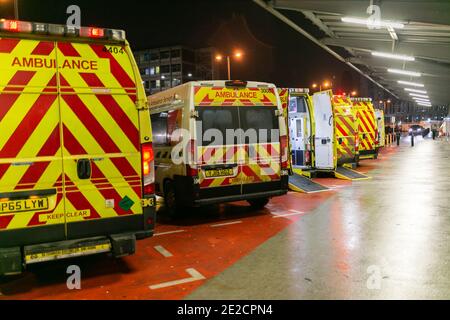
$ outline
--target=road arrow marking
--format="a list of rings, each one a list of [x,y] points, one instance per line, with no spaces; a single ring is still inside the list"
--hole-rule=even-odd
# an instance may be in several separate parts
[[[152,290],[156,290],[160,289],[179,285],[198,281],[205,280],[206,278],[200,273],[196,270],[192,268],[188,269],[186,269],[186,272],[192,277],[179,280],[168,282],[150,286],[148,287]]]

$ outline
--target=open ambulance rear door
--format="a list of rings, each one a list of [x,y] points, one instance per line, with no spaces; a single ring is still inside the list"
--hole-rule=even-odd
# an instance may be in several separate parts
[[[333,170],[336,166],[335,148],[334,141],[334,121],[331,97],[328,92],[315,93],[313,97],[315,118],[316,119],[315,134],[315,153],[316,169],[323,170]]]

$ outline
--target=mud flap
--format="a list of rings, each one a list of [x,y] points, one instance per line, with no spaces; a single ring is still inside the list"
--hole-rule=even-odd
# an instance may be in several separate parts
[[[0,249],[0,276],[4,275],[5,276],[20,274],[23,271],[22,256],[20,247],[16,247],[12,248],[8,248]]]
[[[132,255],[135,253],[136,249],[136,236],[133,234],[123,234],[119,235],[115,235],[111,236],[112,253],[115,258],[118,258],[127,256]]]

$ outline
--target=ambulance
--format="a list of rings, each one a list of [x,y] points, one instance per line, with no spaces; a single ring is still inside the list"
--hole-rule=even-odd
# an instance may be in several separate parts
[[[278,90],[282,104],[284,114],[287,120],[290,145],[290,167],[293,169],[311,170],[313,168],[314,160],[314,139],[313,139],[315,128],[313,105],[311,97],[309,94],[309,89],[299,88],[280,88]]]
[[[348,180],[365,180],[369,177],[353,170],[357,165],[359,158],[360,139],[358,136],[358,120],[356,111],[353,107],[352,101],[347,96],[334,95],[331,90],[319,92],[313,95],[313,100],[315,123],[314,145],[315,153],[315,169],[320,172],[332,172],[336,178]]]
[[[183,208],[245,200],[256,209],[263,208],[272,197],[284,195],[288,190],[288,143],[286,123],[277,89],[273,84],[241,81],[202,81],[188,83],[148,97],[154,138],[156,174],[156,193],[164,197],[167,213],[172,216],[181,214]]]
[[[378,122],[375,115],[375,110],[371,98],[352,98],[353,106],[356,112],[359,123],[359,144],[360,160],[371,159],[378,159],[379,132],[378,127]]]
[[[333,95],[332,91],[325,91],[313,94],[314,108],[316,115],[316,166],[318,169],[329,170],[348,164],[357,163],[359,160],[359,154],[358,149],[359,145],[357,119],[356,114],[352,106],[352,102],[347,96]]]
[[[117,258],[135,253],[136,239],[152,236],[155,222],[154,163],[150,117],[145,93],[140,76],[124,31],[89,27],[74,28],[61,25],[5,20],[0,20],[0,275],[20,274],[30,264],[108,252]]]
[[[379,149],[385,147],[386,143],[386,135],[385,116],[384,111],[376,108],[375,113],[375,117],[377,121],[378,135],[378,143],[377,148]]]

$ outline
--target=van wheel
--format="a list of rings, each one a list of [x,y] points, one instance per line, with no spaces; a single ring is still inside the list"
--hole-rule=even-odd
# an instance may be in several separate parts
[[[248,202],[250,205],[252,209],[262,209],[269,203],[270,199],[268,198],[262,198],[258,199],[248,200]]]
[[[169,217],[173,218],[177,216],[178,208],[176,199],[175,188],[172,182],[166,182],[166,183],[164,187],[164,194],[165,208],[167,212]]]

